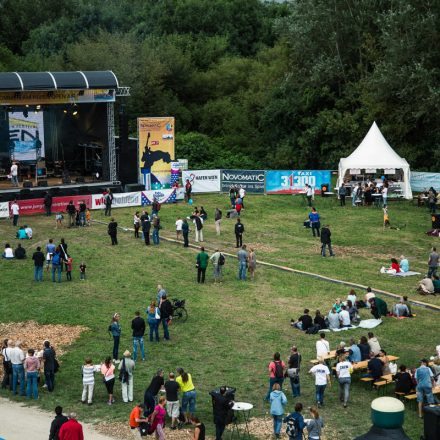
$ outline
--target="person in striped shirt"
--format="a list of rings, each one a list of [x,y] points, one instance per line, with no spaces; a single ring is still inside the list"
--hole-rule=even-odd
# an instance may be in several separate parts
[[[86,358],[83,366],[82,367],[83,387],[82,398],[81,400],[83,404],[88,403],[88,406],[92,404],[93,395],[95,380],[94,373],[100,371],[100,365],[94,365],[91,358]]]

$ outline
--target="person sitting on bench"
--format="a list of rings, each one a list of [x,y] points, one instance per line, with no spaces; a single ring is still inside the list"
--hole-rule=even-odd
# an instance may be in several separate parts
[[[411,375],[407,370],[405,365],[399,365],[399,371],[392,377],[395,382],[395,393],[401,393],[408,394],[412,392],[414,388],[413,381]]]
[[[375,381],[379,379],[380,379],[383,374],[383,364],[379,357],[381,355],[376,355],[378,356],[374,357],[368,361],[367,367],[368,369],[368,373],[367,377],[371,377]]]

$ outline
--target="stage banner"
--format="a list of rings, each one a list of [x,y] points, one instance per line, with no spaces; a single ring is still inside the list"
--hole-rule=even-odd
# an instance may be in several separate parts
[[[182,171],[182,183],[184,187],[187,179],[191,182],[192,186],[192,193],[199,193],[220,192],[221,186],[221,170],[189,170],[187,171]]]
[[[432,187],[438,192],[440,189],[440,173],[419,172],[415,171],[411,171],[410,176],[410,183],[412,191],[421,192]]]
[[[139,179],[140,183],[144,184],[146,189],[151,181],[151,189],[156,184],[161,184],[164,180],[164,174],[170,174],[171,170],[171,164],[174,160],[174,117],[143,117],[137,119],[138,125],[138,148],[139,170]]]
[[[83,196],[70,196],[54,197],[52,201],[52,212],[66,212],[66,207],[72,199],[77,210],[82,200],[85,202],[87,207],[91,209],[92,199],[92,195],[85,195]],[[37,199],[22,200],[18,200],[17,203],[20,209],[20,216],[43,213],[45,213],[44,202],[44,198],[35,198]],[[9,201],[10,205],[14,202],[10,202]]]
[[[265,170],[221,170],[221,192],[228,192],[232,186],[242,187],[249,193],[264,193]]]
[[[177,201],[184,200],[185,190],[183,187],[178,187],[180,188],[176,188],[176,199]]]
[[[157,201],[161,204],[168,203],[174,203],[176,200],[176,189],[163,189],[161,190],[142,191],[141,196],[141,202],[142,206],[151,205],[155,199]]]
[[[10,149],[10,156],[12,160],[16,160],[21,162],[26,161],[35,161],[45,157],[44,138],[44,111],[33,112],[29,110],[25,115],[21,112],[9,112],[9,127]]]
[[[0,218],[8,218],[10,213],[9,208],[9,203],[7,202],[1,202],[0,205]]]
[[[141,206],[141,192],[130,192],[128,193],[114,193],[113,196],[112,208],[126,207],[137,206]],[[91,209],[105,209],[105,202],[103,194],[95,194],[91,196],[92,200]]]
[[[321,184],[331,184],[331,170],[283,170],[281,171],[266,171],[266,193],[271,194],[292,194],[304,191],[305,185],[308,184],[314,188],[315,193],[321,193]]]

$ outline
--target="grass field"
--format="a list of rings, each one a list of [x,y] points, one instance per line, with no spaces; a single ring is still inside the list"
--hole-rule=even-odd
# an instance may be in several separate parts
[[[19,322],[34,320],[42,324],[83,325],[89,327],[61,359],[62,365],[54,394],[43,393],[38,405],[51,410],[57,403],[76,410],[83,421],[127,420],[131,407],[120,403],[120,385],[116,385],[117,405],[107,407],[104,387],[97,377],[94,406],[85,408],[80,404],[81,384],[80,370],[84,357],[91,356],[96,364],[110,353],[113,345],[106,330],[112,314],[117,311],[122,315],[121,351],[131,347],[130,322],[136,309],[143,310],[155,294],[156,284],[163,283],[171,297],[186,298],[189,315],[188,322],[170,327],[172,341],[168,343],[146,343],[147,363],[138,363],[135,378],[135,401],[140,399],[155,370],[160,367],[169,372],[180,366],[191,372],[198,394],[198,412],[212,431],[209,391],[222,384],[238,387],[237,399],[252,402],[255,406],[252,416],[264,416],[270,410],[263,400],[267,385],[267,365],[274,351],[280,351],[286,360],[291,344],[297,344],[303,356],[302,393],[301,401],[306,406],[314,403],[313,380],[305,374],[308,360],[315,357],[315,337],[290,329],[289,322],[292,317],[297,318],[305,307],[327,313],[335,297],[346,297],[349,288],[299,275],[258,267],[256,281],[243,283],[236,280],[237,262],[227,258],[222,285],[213,285],[211,269],[207,271],[208,282],[205,286],[196,284],[195,251],[162,241],[159,247],[146,247],[129,232],[119,232],[119,246],[112,248],[105,226],[95,223],[90,228],[55,230],[54,220],[38,216],[25,219],[34,229],[34,240],[24,244],[29,254],[51,236],[57,241],[64,236],[74,261],[74,281],[52,284],[46,274],[43,284],[34,283],[32,261],[0,261],[2,307],[0,311],[0,322]],[[410,259],[411,269],[424,273],[429,249],[436,241],[423,234],[430,226],[430,217],[425,209],[413,206],[406,202],[392,202],[389,209],[391,224],[406,226],[401,230],[382,230],[382,211],[374,208],[340,208],[333,199],[317,199],[316,204],[324,223],[330,223],[336,259],[322,258],[319,254],[319,241],[301,226],[309,213],[301,199],[287,196],[247,196],[242,220],[246,229],[244,241],[256,250],[258,259],[368,285],[419,299],[414,290],[418,277],[399,279],[378,274],[380,266],[388,264],[391,257],[403,254]],[[438,342],[438,319],[434,312],[418,307],[416,319],[398,320],[388,318],[375,332],[386,352],[399,356],[405,364],[412,366],[422,357],[431,355]],[[327,402],[322,414],[327,424],[327,436],[334,439],[349,438],[366,431],[369,424],[369,406],[376,393],[366,389],[354,380],[349,407],[344,410],[339,403],[336,383],[326,391]],[[204,229],[206,247],[235,252],[233,220],[223,219],[221,237],[215,237],[213,212],[216,205],[226,213],[228,201],[226,195],[195,196],[195,204],[204,206],[210,216]],[[162,235],[174,238],[175,217],[190,215],[190,207],[180,204],[161,207]],[[414,410],[407,410],[405,429],[412,439],[418,439],[423,428]],[[134,209],[113,210],[114,217],[121,226],[131,227]],[[0,223],[0,242],[9,241],[15,247],[14,230],[8,221]],[[359,328],[346,334],[328,335],[332,348],[340,341],[367,334]],[[78,265],[83,259],[88,267],[88,280],[79,282]],[[288,411],[294,406],[287,382],[284,388],[289,401]],[[438,297],[431,296],[422,300],[440,304]],[[106,219],[96,211],[91,216],[99,220]]]

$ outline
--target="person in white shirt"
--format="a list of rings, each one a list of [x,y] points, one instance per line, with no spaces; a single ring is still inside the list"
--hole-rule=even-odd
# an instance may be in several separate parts
[[[340,400],[343,404],[346,409],[349,396],[349,392],[351,381],[351,373],[353,369],[351,362],[347,361],[345,355],[339,357],[339,361],[336,366],[336,374],[338,379],[340,390],[340,395],[339,393]]]
[[[350,317],[349,313],[346,309],[346,305],[342,305],[341,310],[339,313],[339,319],[341,324],[341,328],[348,327],[352,326],[351,325]]]
[[[13,226],[17,226],[18,225],[19,213],[19,206],[16,199],[14,202],[12,203],[10,208],[13,220]]]
[[[13,162],[11,167],[10,170],[11,182],[12,186],[17,187],[19,186],[18,179],[18,166],[16,162]]]
[[[330,371],[326,365],[324,365],[324,360],[320,359],[318,364],[312,367],[309,371],[309,373],[315,376],[315,381],[316,399],[318,407],[322,406],[324,403],[324,392],[327,385],[331,385]]]
[[[356,305],[357,298],[356,293],[354,289],[351,289],[347,297],[347,301],[350,300],[354,306],[355,305]]]
[[[6,242],[4,251],[2,255],[2,258],[9,259],[13,259],[14,257],[13,251],[8,242],[7,244]]]
[[[176,239],[179,240],[181,239],[182,235],[182,230],[183,220],[179,217],[176,221],[175,223],[176,227]]]
[[[312,201],[314,193],[313,189],[310,185],[306,184],[305,187],[304,191],[306,195],[307,201],[309,207],[312,207]]]
[[[320,338],[321,339],[316,342],[316,347],[317,359],[320,359],[329,354],[330,350],[330,346],[328,341],[326,340],[326,336],[324,332],[323,332],[321,333],[320,334]]]
[[[239,189],[239,197],[240,197],[242,201],[241,205],[242,207],[243,210],[244,208],[244,198],[246,194],[245,188],[241,187]]]
[[[23,363],[25,359],[25,354],[21,348],[21,341],[17,340],[15,343],[15,347],[10,351],[10,358],[12,365],[12,394],[15,395],[17,394],[17,386],[18,380],[20,383],[20,395],[25,396],[25,376],[24,367]]]
[[[33,233],[33,232],[32,228],[26,225],[24,225],[26,236],[27,234],[28,239],[32,239]]]
[[[373,353],[374,356],[377,356],[381,350],[381,347],[379,342],[372,332],[369,332],[368,335],[368,343],[370,347],[370,352]]]
[[[95,380],[94,373],[100,371],[101,367],[100,365],[94,365],[91,358],[86,358],[83,367],[82,365],[83,388],[82,396],[81,400],[83,404],[88,403],[88,406],[92,404],[93,395]]]
[[[381,189],[382,194],[383,206],[386,207],[387,207],[388,188],[388,184],[386,182],[383,186],[382,191]]]

